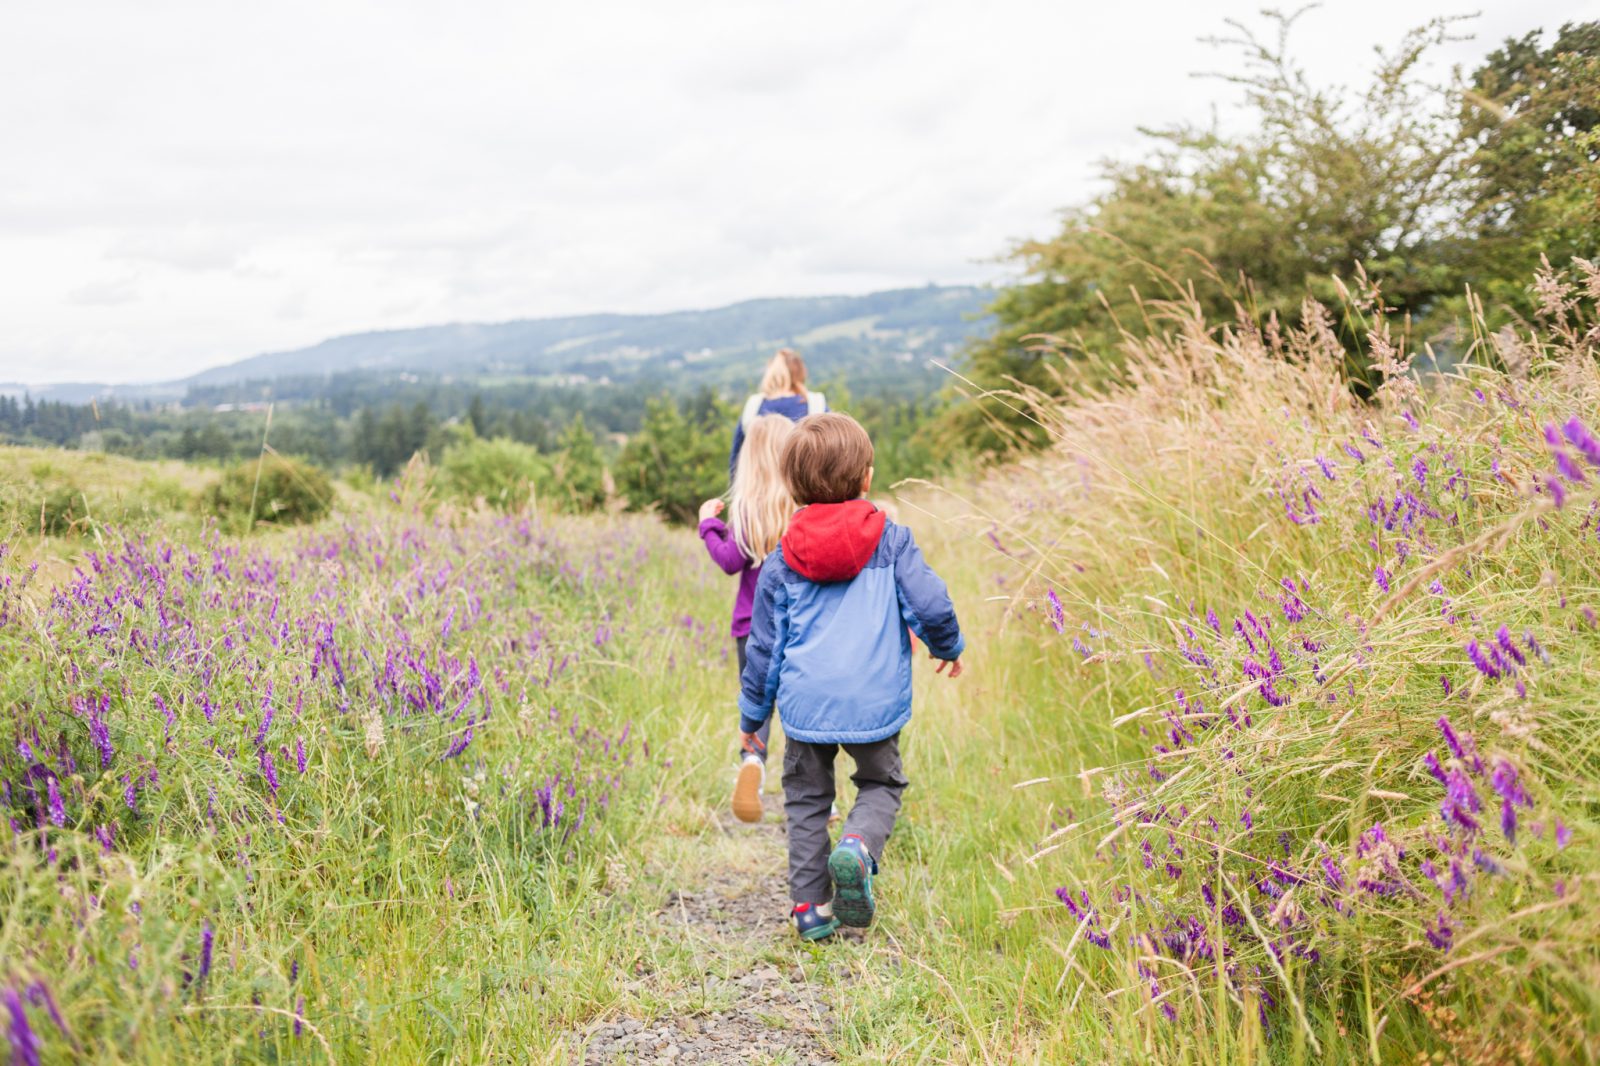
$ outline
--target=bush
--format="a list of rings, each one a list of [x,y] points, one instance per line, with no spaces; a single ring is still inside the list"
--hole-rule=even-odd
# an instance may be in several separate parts
[[[285,525],[313,522],[328,512],[333,498],[333,483],[324,471],[306,462],[272,454],[261,459],[243,462],[225,472],[218,484],[202,495],[201,508],[233,525],[246,528],[262,522]]]
[[[501,511],[521,510],[535,497],[537,485],[550,483],[551,477],[550,465],[533,447],[505,438],[482,440],[473,438],[453,444],[446,449],[439,464],[440,484],[445,494],[466,502],[481,500]]]

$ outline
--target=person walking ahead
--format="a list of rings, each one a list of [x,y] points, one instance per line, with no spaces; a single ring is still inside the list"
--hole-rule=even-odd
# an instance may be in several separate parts
[[[731,485],[736,472],[740,453],[756,419],[769,414],[783,415],[793,421],[828,410],[825,395],[806,390],[807,369],[804,360],[798,352],[788,347],[778,351],[769,362],[764,372],[759,391],[747,399],[735,428],[730,456],[729,477]]]
[[[786,741],[783,770],[793,922],[802,939],[819,940],[831,935],[839,924],[867,927],[876,913],[872,882],[907,786],[899,752],[899,734],[911,718],[911,649],[908,626],[940,662],[935,672],[958,678],[965,644],[946,585],[926,564],[908,529],[894,523],[863,497],[871,488],[873,447],[863,428],[846,414],[819,414],[801,420],[785,444],[779,462],[792,497],[800,507],[758,578],[739,700],[741,741],[754,751],[760,729],[778,706]],[[834,760],[841,745],[854,762],[857,793],[837,847],[830,848],[828,816],[835,793]]]

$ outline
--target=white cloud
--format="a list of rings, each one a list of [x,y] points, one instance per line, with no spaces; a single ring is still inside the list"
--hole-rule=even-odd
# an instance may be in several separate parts
[[[113,307],[134,302],[138,297],[138,286],[132,278],[123,277],[89,282],[74,289],[67,294],[67,302],[78,307]]]
[[[680,4],[299,0],[250,7],[175,0],[102,3],[12,6],[0,45],[0,127],[6,130],[7,165],[0,169],[0,280],[8,327],[0,333],[0,380],[157,379],[351,330],[605,310],[667,310],[754,297],[1001,278],[1008,268],[993,261],[1014,240],[1052,231],[1059,210],[1092,192],[1097,158],[1138,149],[1137,126],[1203,118],[1232,91],[1188,74],[1220,63],[1196,38],[1220,30],[1223,17],[1253,18],[1260,0],[1086,6],[1043,0],[775,4],[704,0]],[[1386,27],[1399,31],[1393,2],[1347,0],[1306,16],[1303,52],[1319,78],[1360,82]],[[1571,16],[1547,0],[1481,18],[1479,43],[1454,46],[1449,57],[1467,63],[1501,37]],[[1454,9],[1446,0],[1416,0],[1402,13],[1408,23]]]

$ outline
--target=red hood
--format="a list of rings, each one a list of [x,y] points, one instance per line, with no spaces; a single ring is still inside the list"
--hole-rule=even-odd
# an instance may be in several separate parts
[[[866,500],[859,499],[837,504],[814,504],[804,507],[795,514],[781,540],[784,561],[795,571],[813,582],[834,582],[852,580],[869,562],[877,548],[885,526],[886,516]]]

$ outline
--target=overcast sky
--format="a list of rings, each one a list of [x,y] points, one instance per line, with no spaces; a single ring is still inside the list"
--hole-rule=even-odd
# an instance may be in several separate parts
[[[9,0],[0,37],[0,381],[152,381],[341,333],[452,321],[713,306],[755,296],[856,292],[929,282],[999,281],[1008,269],[994,260],[1014,239],[1051,233],[1058,210],[1093,194],[1096,159],[1138,151],[1137,127],[1205,117],[1235,99],[1227,85],[1188,76],[1224,60],[1196,39],[1222,30],[1224,17],[1254,18],[1260,1],[1058,2],[645,2],[222,2]],[[1320,79],[1356,82],[1373,66],[1372,48],[1432,15],[1471,9],[1437,0],[1341,0],[1304,18],[1301,52]],[[1479,40],[1450,47],[1445,59],[1468,65],[1506,34],[1597,14],[1598,0],[1493,4],[1472,24]]]

